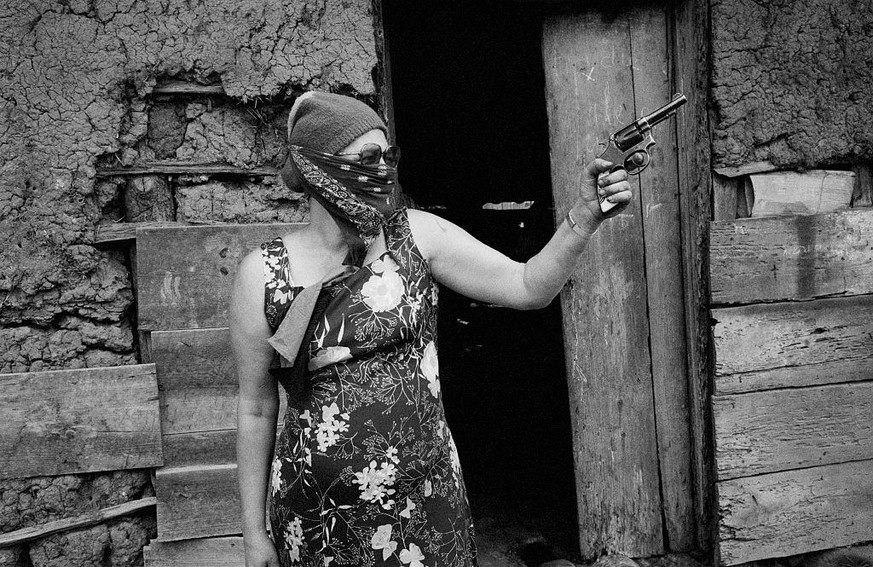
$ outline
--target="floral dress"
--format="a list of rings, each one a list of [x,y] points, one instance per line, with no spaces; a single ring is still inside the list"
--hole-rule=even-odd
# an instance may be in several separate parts
[[[436,341],[437,288],[427,263],[413,242],[405,208],[390,217],[385,228],[387,252],[339,283],[324,289],[331,297],[310,341],[308,365],[303,385],[282,382],[288,392],[288,408],[272,465],[270,518],[272,531],[283,566],[323,567],[332,565],[420,567],[475,567],[477,561],[473,527],[456,447],[445,421],[440,388]],[[262,245],[267,283],[265,309],[269,324],[276,329],[300,287],[294,286],[288,274],[288,252],[280,237]]]

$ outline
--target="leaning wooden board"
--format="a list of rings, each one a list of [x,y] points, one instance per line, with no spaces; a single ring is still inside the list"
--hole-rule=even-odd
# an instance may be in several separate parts
[[[147,331],[220,327],[227,326],[227,305],[233,280],[239,261],[250,251],[255,249],[262,243],[303,225],[295,224],[269,224],[194,226],[174,228],[139,228],[136,233],[137,249],[138,317],[139,329]]]
[[[769,558],[791,556],[813,551],[834,548],[869,540],[873,531],[873,460],[858,461],[769,474],[718,482],[717,487],[719,498],[719,553],[721,565],[734,565]]]
[[[0,405],[3,417],[0,421],[0,478],[15,478],[161,466],[163,462],[161,446],[158,392],[154,364],[91,368],[0,375]]]

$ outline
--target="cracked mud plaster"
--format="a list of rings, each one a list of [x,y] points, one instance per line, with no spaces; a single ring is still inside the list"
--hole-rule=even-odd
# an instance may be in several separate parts
[[[279,178],[265,178],[263,183],[243,182],[212,182],[179,187],[176,192],[178,220],[192,222],[215,221],[239,223],[304,222],[308,209],[302,194],[288,191]]]
[[[174,78],[222,84],[228,96],[241,100],[315,88],[373,95],[372,72],[377,62],[370,0],[233,0],[28,0],[0,5],[0,240],[5,244],[0,259],[0,317],[4,326],[1,339],[18,355],[7,354],[2,364],[6,371],[74,366],[123,360],[133,362],[129,353],[102,346],[119,335],[129,335],[118,313],[131,301],[124,271],[91,247],[94,226],[104,214],[106,194],[95,189],[95,164],[98,156],[117,152],[148,136],[146,99],[157,80]],[[71,315],[87,319],[113,338],[94,340],[91,333],[61,327],[59,320]]]
[[[781,168],[806,168],[873,160],[873,77],[873,0],[812,0],[808,2],[736,0],[715,0],[712,4],[712,92],[716,114],[713,147],[714,167],[739,166],[754,161],[769,161]]]
[[[76,516],[153,495],[148,470],[133,470],[79,475],[66,475],[0,481],[0,533]],[[154,511],[144,511],[96,526],[61,533],[21,545],[0,556],[0,567],[89,567],[93,566],[114,567],[142,565],[142,547],[157,535]]]

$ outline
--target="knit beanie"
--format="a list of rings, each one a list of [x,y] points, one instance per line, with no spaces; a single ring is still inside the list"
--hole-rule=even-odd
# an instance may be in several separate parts
[[[298,97],[293,104],[288,119],[288,143],[332,154],[336,153],[348,146],[352,141],[370,130],[379,129],[387,133],[387,129],[383,121],[374,110],[364,103],[351,97],[317,91],[309,91]]]

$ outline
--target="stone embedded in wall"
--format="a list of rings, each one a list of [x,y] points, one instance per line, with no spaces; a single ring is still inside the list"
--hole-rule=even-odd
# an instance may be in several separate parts
[[[870,161],[873,157],[873,64],[873,13],[867,4],[849,0],[814,0],[806,2],[757,2],[750,0],[717,0],[712,3],[712,94],[715,110],[713,146],[713,167],[737,166],[758,161],[768,161],[781,168],[805,168]]]
[[[127,181],[123,196],[124,211],[127,222],[158,221],[169,221],[174,219],[173,197],[170,184],[165,177],[158,175],[131,176]]]
[[[302,193],[290,192],[279,179],[266,177],[261,184],[250,181],[225,181],[213,180],[200,184],[183,185],[176,188],[177,212],[177,220],[193,222],[215,221],[241,223],[294,222],[303,222],[308,209]],[[197,178],[189,178],[187,182],[193,181]]]
[[[178,104],[155,104],[149,111],[147,145],[153,150],[156,159],[174,158],[176,150],[183,144],[187,125],[184,105]]]

